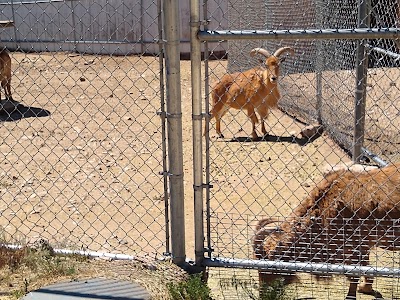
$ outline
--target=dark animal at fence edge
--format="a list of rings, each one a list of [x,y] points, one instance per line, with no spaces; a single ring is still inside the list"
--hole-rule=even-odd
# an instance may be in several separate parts
[[[252,138],[257,141],[256,125],[259,121],[255,111],[257,111],[261,119],[261,130],[265,137],[267,133],[264,122],[268,116],[270,109],[276,107],[281,96],[278,87],[279,70],[280,64],[284,59],[279,56],[287,52],[294,56],[294,50],[289,47],[278,48],[272,56],[267,50],[260,48],[255,48],[251,50],[250,55],[253,56],[260,54],[266,57],[265,67],[258,67],[250,69],[246,71],[229,74],[225,74],[218,83],[214,85],[211,93],[212,105],[213,106],[210,112],[210,120],[215,117],[216,121],[216,131],[220,138],[224,137],[221,131],[221,119],[230,108],[247,111],[247,115],[250,119],[252,123]]]
[[[3,48],[0,52],[0,79],[1,85],[4,90],[6,98],[6,100],[12,100],[11,87],[11,58],[7,50]],[[0,91],[0,100],[1,98],[1,89]]]
[[[330,263],[369,265],[369,254],[371,249],[377,247],[383,248],[391,251],[400,250],[400,230],[393,225],[400,221],[400,163],[382,168],[366,171],[337,170],[327,173],[323,179],[285,220],[279,221],[273,218],[264,219],[258,222],[253,239],[253,247],[255,259],[261,259],[291,261],[306,261]],[[372,288],[373,279],[365,277],[363,282],[359,283],[359,277],[349,277],[350,281],[348,293],[345,299],[356,299],[356,292],[373,295],[377,298],[382,298],[381,294]],[[281,275],[268,273],[267,271],[259,270],[260,287],[272,281]],[[288,282],[293,278],[289,275],[285,278]]]

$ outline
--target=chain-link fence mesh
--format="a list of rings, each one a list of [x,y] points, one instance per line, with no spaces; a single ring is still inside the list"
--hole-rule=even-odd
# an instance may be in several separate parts
[[[275,41],[229,42],[229,72],[242,71],[253,66],[255,61],[249,59],[248,53],[252,48],[261,46],[272,51],[282,46],[292,46],[296,51],[295,57],[288,59],[285,69],[288,74],[295,74],[288,80],[282,79],[283,90],[290,96],[282,99],[280,106],[289,113],[309,123],[315,123],[320,120],[336,142],[348,150],[352,150],[354,119],[354,95],[356,87],[355,77],[357,40],[287,41],[283,40]],[[295,6],[291,1],[267,1],[247,8],[258,12],[247,18],[245,13],[239,15],[236,10],[231,10],[229,26],[233,29],[265,29],[269,30],[292,29],[349,29],[357,27],[358,17],[358,1],[298,1]],[[396,40],[377,39],[366,42],[369,52],[369,67],[366,115],[366,125],[365,146],[389,161],[396,161],[395,147],[398,143],[397,136],[397,122],[394,118],[376,121],[376,105],[383,107],[377,102],[392,103],[378,112],[381,116],[383,111],[399,111],[395,101],[386,99],[379,87],[395,79],[396,75],[389,74],[389,68],[398,66],[398,49]],[[371,1],[368,10],[370,14],[368,18],[371,27],[378,28],[395,27],[398,21],[398,3],[394,1]],[[321,93],[321,106],[318,108],[317,93]],[[317,90],[317,79],[322,81],[321,91]],[[392,90],[396,89],[392,81]],[[300,84],[292,84],[293,80]]]
[[[169,251],[168,212],[168,195],[164,101],[163,52],[161,48],[160,3],[141,1],[3,2],[1,6],[0,20],[14,20],[14,27],[1,29],[2,44],[12,51],[12,101],[2,101],[0,159],[2,163],[0,212],[1,242],[23,244],[45,239],[57,247],[117,253],[161,255]],[[216,257],[247,259],[253,257],[252,241],[255,223],[263,217],[278,217],[284,219],[293,212],[327,171],[337,164],[350,162],[350,158],[337,144],[350,148],[353,133],[356,54],[357,40],[263,41],[255,39],[246,41],[209,43],[210,57],[206,57],[208,79],[212,85],[227,72],[242,71],[260,63],[249,55],[249,50],[255,47],[264,47],[271,51],[290,44],[295,50],[295,56],[287,58],[281,66],[280,88],[283,97],[279,105],[291,115],[278,110],[272,110],[267,122],[268,135],[261,143],[247,140],[251,133],[250,121],[242,112],[232,110],[224,116],[222,126],[226,139],[211,138],[209,150],[211,161],[206,170],[210,175],[212,187],[207,204],[210,213],[206,220],[207,249]],[[295,5],[283,0],[252,3],[236,1],[206,3],[208,27],[214,29],[293,29],[356,28],[358,4],[354,1],[297,1]],[[393,163],[397,158],[397,99],[399,80],[396,66],[398,49],[395,41],[373,40],[365,42],[369,52],[365,140],[366,147]],[[256,270],[219,270],[209,276],[216,278],[223,298],[238,298],[231,291],[255,292],[258,280]],[[346,283],[342,277],[330,283],[317,283],[311,276],[301,275],[301,281],[293,288],[298,297],[341,298],[346,292]],[[187,150],[192,148],[189,73],[182,72],[184,150],[186,201],[191,197],[190,171],[193,163]],[[397,25],[398,2],[373,1],[370,8],[372,26],[385,28]],[[319,115],[329,134],[311,140],[295,137],[304,125],[298,121],[315,122]],[[369,261],[372,266],[398,267],[399,257],[389,249],[373,251]],[[398,297],[398,278],[378,278],[373,283],[387,297]],[[193,227],[190,218],[193,212],[186,207],[188,237]],[[317,109],[317,81],[321,83],[321,106]],[[217,52],[226,52],[229,60],[215,60]],[[397,230],[395,225],[389,231],[394,248]],[[194,239],[187,237],[187,244],[191,247]],[[187,35],[181,43],[188,46]],[[188,19],[189,14],[182,13],[182,19]],[[181,66],[189,66],[191,62],[182,62]]]
[[[163,95],[163,60],[160,44],[158,2],[128,1],[72,1],[2,2],[0,20],[13,20],[14,26],[1,30],[1,42],[9,49],[12,62],[12,101],[2,100],[0,157],[1,163],[0,242],[23,245],[45,238],[54,247],[60,248],[140,255],[160,256],[169,251],[167,228],[168,204],[166,178],[165,125],[161,114],[164,110]]]
[[[280,110],[272,110],[266,122],[268,135],[260,140],[252,141],[251,121],[244,110],[230,109],[222,118],[221,127],[224,138],[220,138],[215,132],[215,120],[211,118],[210,127],[209,167],[211,187],[208,202],[210,208],[208,246],[212,251],[210,257],[232,259],[241,267],[248,266],[246,260],[254,257],[252,242],[256,222],[263,218],[277,218],[286,219],[310,193],[328,171],[338,164],[350,164],[353,144],[355,120],[355,99],[357,80],[357,47],[360,40],[342,39],[314,39],[284,40],[276,39],[260,40],[254,30],[296,30],[353,29],[358,27],[359,1],[288,1],[230,1],[228,7],[228,29],[239,35],[238,30],[254,33],[254,39],[249,39],[249,35],[240,40],[236,37],[228,41],[226,48],[228,61],[208,61],[209,82],[212,88],[227,73],[242,72],[250,68],[263,65],[257,58],[250,57],[250,50],[256,47],[262,47],[273,53],[278,47],[289,46],[295,48],[295,56],[290,56],[281,64],[280,89],[282,97],[279,103]],[[398,69],[398,50],[395,40],[378,39],[374,40],[362,40],[367,49],[369,60],[367,78],[364,147],[390,163],[397,162],[398,87],[400,83]],[[215,270],[210,268],[210,279],[223,298],[245,298],[257,290],[258,278],[257,271],[247,270]],[[330,281],[322,282],[307,274],[301,274],[299,282],[288,287],[294,298],[344,299],[349,285],[344,277],[339,276]],[[396,27],[398,20],[398,3],[394,1],[373,1],[369,7],[371,27],[378,28]],[[391,249],[372,250],[369,263],[375,267],[399,268],[399,255]],[[398,298],[398,278],[375,278],[373,286],[388,298]],[[307,123],[316,124],[320,118],[326,133],[314,140],[301,139],[298,134]],[[313,261],[312,252],[327,246],[321,243],[316,249],[298,246],[299,256],[274,258],[294,262]],[[399,240],[396,234],[397,221],[392,221],[383,228],[393,245]],[[371,230],[367,229],[357,237],[361,240],[367,239]],[[353,196],[344,201],[360,200],[356,191]],[[367,183],[379,189],[379,184],[372,179]],[[332,249],[325,257],[340,255]],[[233,263],[222,260],[221,265],[233,267]],[[385,218],[389,215],[390,209],[382,212]],[[212,92],[205,97],[212,103]],[[235,84],[239,85],[246,79],[240,78]],[[359,265],[362,259],[356,260],[354,265]],[[320,256],[318,262],[327,263]],[[353,231],[360,233],[362,226]],[[261,133],[259,123],[256,132]],[[332,206],[338,204],[332,199]],[[392,188],[397,189],[396,182]],[[214,13],[210,8],[209,15]]]

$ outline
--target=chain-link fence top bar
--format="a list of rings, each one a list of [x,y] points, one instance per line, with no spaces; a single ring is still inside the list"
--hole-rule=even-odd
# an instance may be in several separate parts
[[[396,28],[386,28],[382,29],[376,28],[361,28],[359,29],[319,29],[297,30],[217,30],[199,31],[198,38],[203,41],[239,40],[244,40],[246,39],[251,40],[255,39],[260,40],[296,40],[303,39],[307,40],[324,39],[349,39],[353,40],[360,39],[376,39],[380,38],[393,39],[399,38],[400,30]]]

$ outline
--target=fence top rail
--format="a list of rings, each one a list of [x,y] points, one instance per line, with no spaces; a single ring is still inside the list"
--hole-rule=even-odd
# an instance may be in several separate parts
[[[381,38],[390,39],[395,39],[400,37],[400,28],[355,28],[351,29],[315,29],[293,30],[206,30],[198,32],[198,38],[202,41],[212,41],[235,40],[251,39],[268,40],[293,40],[306,39],[310,40],[319,39],[351,39],[355,40],[366,39],[377,39]]]

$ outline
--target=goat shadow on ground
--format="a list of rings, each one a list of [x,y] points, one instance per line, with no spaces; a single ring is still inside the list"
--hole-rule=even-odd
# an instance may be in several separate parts
[[[50,115],[51,113],[49,111],[42,108],[33,107],[29,106],[26,106],[18,102],[13,100],[11,105],[6,106],[1,105],[0,114],[0,122],[10,122],[20,120],[25,118],[34,117],[45,117]]]
[[[228,142],[270,142],[291,143],[296,143],[302,146],[304,146],[310,143],[311,143],[321,136],[320,134],[316,134],[309,138],[307,137],[300,138],[293,136],[282,136],[270,135],[268,134],[266,135],[257,139],[254,139],[250,137],[235,137],[230,140],[225,141]]]

